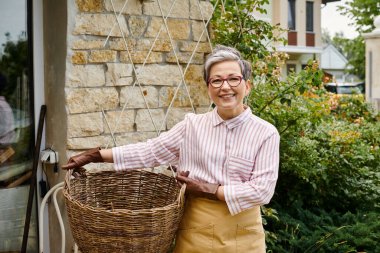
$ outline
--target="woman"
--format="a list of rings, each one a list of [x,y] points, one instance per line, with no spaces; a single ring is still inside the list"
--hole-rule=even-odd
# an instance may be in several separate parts
[[[131,144],[104,150],[94,149],[71,158],[64,169],[76,168],[91,162],[114,162],[116,170],[121,170],[146,167],[152,167],[164,164],[176,164],[178,168],[177,178],[180,182],[188,184],[186,190],[189,196],[186,202],[185,212],[177,235],[175,252],[216,252],[221,253],[240,252],[265,252],[265,239],[260,212],[260,206],[269,202],[273,194],[278,175],[279,155],[279,135],[274,126],[252,114],[251,110],[242,103],[251,90],[251,83],[249,79],[251,72],[250,64],[244,60],[236,49],[218,45],[205,61],[204,77],[208,87],[209,96],[216,106],[213,111],[203,114],[189,114],[169,131],[144,143]]]

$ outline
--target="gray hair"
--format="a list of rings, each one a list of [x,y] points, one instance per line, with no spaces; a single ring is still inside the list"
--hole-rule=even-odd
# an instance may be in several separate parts
[[[250,62],[246,61],[247,60],[242,59],[240,52],[236,49],[234,48],[221,45],[217,45],[213,50],[212,52],[207,58],[204,65],[204,79],[206,83],[208,83],[210,70],[212,66],[216,63],[217,63],[225,61],[235,61],[239,64],[243,77],[244,80],[248,80],[250,78],[251,74],[251,66]]]

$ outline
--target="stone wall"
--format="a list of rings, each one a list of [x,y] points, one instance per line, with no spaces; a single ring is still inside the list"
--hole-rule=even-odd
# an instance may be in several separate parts
[[[67,143],[68,157],[74,152],[98,146],[114,146],[109,125],[118,145],[133,143],[157,136],[157,130],[165,131],[184,118],[185,113],[194,111],[192,103],[196,112],[207,111],[210,105],[206,86],[202,78],[203,72],[202,65],[206,54],[210,52],[210,45],[207,33],[203,32],[205,25],[213,10],[211,3],[197,0],[177,0],[169,13],[172,0],[149,1],[129,0],[123,9],[125,0],[114,0],[112,5],[111,0],[76,0],[69,18],[65,93],[67,116]],[[159,7],[163,9],[165,15],[169,14],[167,19],[168,34]],[[184,78],[186,86],[182,84],[175,97],[176,89]],[[189,65],[189,60],[195,48],[197,48]],[[113,12],[113,5],[117,13]],[[153,116],[153,123],[149,115]],[[156,41],[156,35],[160,33]]]

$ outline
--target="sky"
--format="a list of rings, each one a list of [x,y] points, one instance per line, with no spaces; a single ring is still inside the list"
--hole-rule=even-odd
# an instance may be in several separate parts
[[[336,32],[343,32],[345,38],[350,38],[350,39],[354,38],[359,34],[355,31],[354,27],[349,25],[350,21],[348,17],[341,15],[337,10],[337,6],[342,5],[343,5],[348,1],[346,0],[340,0],[342,1],[328,3],[328,4],[324,6],[322,4],[321,15],[321,23],[322,29],[327,29],[332,37],[333,36],[334,36]]]
[[[4,1],[0,0],[0,54],[4,48],[1,46],[6,40],[5,33],[10,32],[13,40],[17,40],[21,32],[26,31],[26,27],[25,0],[20,0]]]

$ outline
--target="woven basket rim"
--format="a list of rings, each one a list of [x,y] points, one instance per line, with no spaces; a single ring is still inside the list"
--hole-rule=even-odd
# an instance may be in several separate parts
[[[164,210],[172,209],[173,207],[177,207],[181,205],[184,200],[184,196],[186,187],[186,184],[182,184],[180,189],[176,200],[170,204],[161,207],[147,208],[134,210],[130,209],[123,209],[109,210],[104,208],[96,207],[84,204],[77,200],[72,197],[69,192],[72,170],[68,170],[66,173],[64,183],[63,194],[66,200],[69,201],[79,207],[87,209],[93,212],[106,213],[118,215],[116,214],[148,214]],[[137,169],[134,171],[139,171],[143,173],[152,174],[159,174],[159,173],[150,172],[142,169]],[[107,171],[89,172],[92,174],[97,174],[103,172],[107,172],[118,173],[118,171]],[[171,177],[164,174],[160,174],[161,175],[168,177]]]

